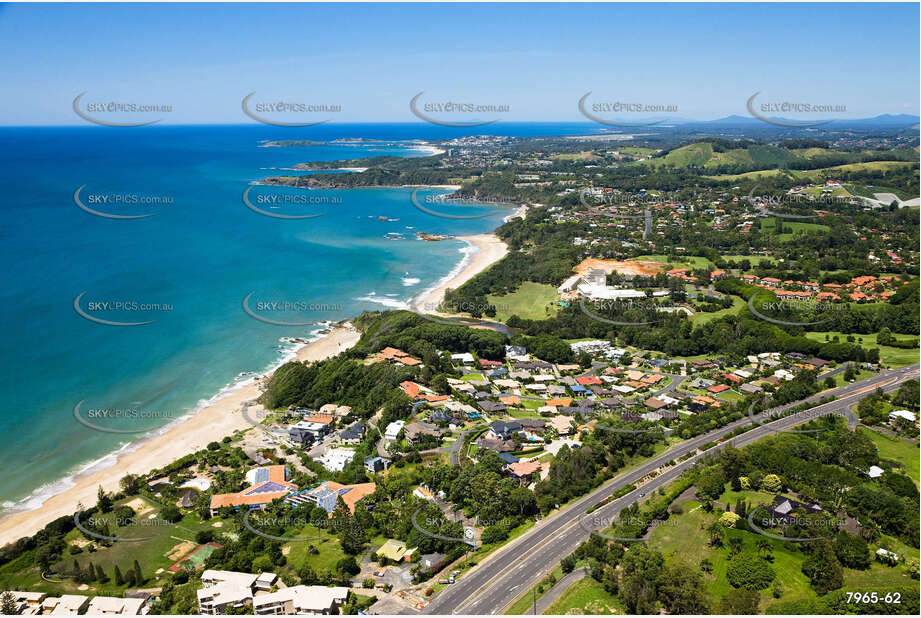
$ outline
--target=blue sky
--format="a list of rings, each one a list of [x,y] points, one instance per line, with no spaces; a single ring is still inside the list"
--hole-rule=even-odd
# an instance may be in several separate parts
[[[0,125],[87,124],[70,109],[75,95],[88,90],[87,99],[169,104],[168,123],[252,123],[241,113],[241,97],[256,90],[259,99],[342,105],[337,122],[418,121],[409,111],[409,99],[422,90],[428,98],[510,106],[502,118],[515,121],[580,121],[577,102],[589,90],[599,99],[678,106],[673,116],[702,119],[747,113],[744,102],[758,90],[765,99],[847,105],[846,117],[919,112],[919,4],[669,4],[250,4],[96,4],[11,4],[0,7]]]

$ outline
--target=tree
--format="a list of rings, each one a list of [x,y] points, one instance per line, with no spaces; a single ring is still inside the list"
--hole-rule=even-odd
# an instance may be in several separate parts
[[[659,597],[663,604],[670,614],[699,614],[709,614],[709,605],[702,575],[682,565],[665,568],[659,586]]]
[[[133,566],[135,582],[138,586],[139,585],[143,584],[145,580],[144,580],[139,562],[135,559]]]
[[[112,500],[106,493],[103,489],[99,484],[97,494],[97,508],[100,513],[107,513],[112,507]]]
[[[576,561],[574,557],[571,555],[566,557],[561,560],[561,569],[564,574],[570,573],[574,570]]]
[[[163,507],[159,512],[159,517],[163,520],[170,523],[175,523],[182,519],[182,512],[174,505],[170,504]]]
[[[869,568],[871,564],[870,552],[866,540],[858,536],[854,536],[843,530],[838,533],[835,543],[835,554],[841,564],[846,567],[860,570]]]
[[[727,511],[720,517],[719,522],[723,527],[728,528],[734,528],[738,522],[741,518],[740,516],[734,513]]]
[[[766,474],[762,480],[761,487],[766,491],[772,493],[777,493],[781,491],[783,484],[779,476],[775,474]]]
[[[713,522],[707,529],[709,544],[714,547],[719,547],[723,546],[724,530],[719,522]]]
[[[8,591],[4,591],[0,596],[0,614],[9,616],[18,614],[18,608],[13,595]]]
[[[818,595],[824,595],[828,592],[843,587],[843,570],[840,563],[835,554],[834,549],[830,541],[826,539],[821,539],[810,544],[811,555],[805,560],[802,566],[802,571],[810,580]]]
[[[755,553],[747,552],[741,552],[730,559],[727,571],[727,581],[734,587],[755,591],[762,590],[768,587],[775,577],[775,573],[768,563]]]
[[[619,587],[620,596],[630,613],[641,614],[651,614],[658,613],[656,608],[657,586],[664,567],[664,557],[658,552],[650,550],[642,545],[632,545],[630,551],[624,555],[622,563],[623,574]]]
[[[116,586],[121,586],[125,583],[121,572],[117,564],[114,567],[114,580]]]

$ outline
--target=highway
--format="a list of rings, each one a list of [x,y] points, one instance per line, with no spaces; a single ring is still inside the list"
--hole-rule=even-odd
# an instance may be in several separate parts
[[[422,612],[428,614],[501,614],[515,599],[535,585],[566,556],[576,549],[580,543],[588,538],[593,520],[611,523],[621,510],[638,499],[638,493],[649,494],[668,484],[696,463],[701,454],[662,470],[660,474],[632,492],[599,508],[589,517],[582,517],[588,508],[596,505],[616,491],[639,480],[673,460],[752,422],[747,416],[722,428],[677,444],[666,452],[610,480],[594,491],[539,522],[528,532],[493,554],[460,578],[456,583],[442,590]],[[776,432],[805,422],[816,416],[831,414],[844,414],[864,396],[879,387],[888,392],[894,391],[907,379],[918,379],[919,364],[903,368],[884,371],[869,378],[811,397],[807,401],[833,394],[837,397],[835,401],[810,409],[808,416],[793,415],[767,423],[707,450],[707,454],[714,453],[728,443],[741,447]],[[777,409],[786,410],[803,402],[796,402]]]

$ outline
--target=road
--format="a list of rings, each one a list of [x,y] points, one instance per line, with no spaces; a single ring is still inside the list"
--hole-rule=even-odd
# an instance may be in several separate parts
[[[499,614],[518,597],[537,583],[566,556],[588,537],[591,529],[608,527],[604,522],[612,522],[620,511],[638,499],[638,492],[649,494],[668,484],[696,463],[699,454],[666,469],[636,490],[595,510],[590,518],[582,517],[588,508],[597,505],[617,490],[640,480],[667,463],[752,422],[747,416],[722,428],[680,443],[664,453],[612,479],[593,492],[579,499],[552,516],[539,521],[534,528],[489,557],[460,578],[457,583],[442,590],[422,612],[428,614]],[[879,387],[888,392],[895,390],[907,379],[918,379],[918,364],[904,368],[885,371],[871,377],[822,394],[834,394],[838,400],[810,409],[808,418],[794,415],[765,424],[705,451],[710,455],[729,443],[737,447],[746,445],[780,430],[789,428],[817,416],[828,414],[844,414],[864,396]],[[795,402],[777,409],[786,410],[802,402]],[[597,526],[592,525],[594,520],[602,523]]]

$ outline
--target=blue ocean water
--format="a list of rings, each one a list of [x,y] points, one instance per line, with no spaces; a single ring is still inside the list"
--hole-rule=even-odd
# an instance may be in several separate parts
[[[5,511],[36,507],[43,498],[67,486],[70,474],[112,463],[112,453],[144,434],[181,417],[252,372],[261,372],[278,363],[292,347],[281,338],[316,336],[322,321],[339,321],[369,310],[400,306],[446,276],[461,261],[466,245],[457,239],[431,243],[414,238],[415,232],[461,235],[487,232],[498,226],[510,210],[488,206],[467,206],[463,213],[490,213],[488,217],[466,220],[436,218],[412,206],[410,189],[311,190],[254,186],[249,201],[278,214],[323,214],[316,218],[289,220],[260,215],[245,207],[241,195],[254,182],[301,162],[390,155],[422,157],[425,153],[405,145],[337,143],[317,146],[261,147],[263,140],[360,138],[398,140],[456,137],[458,130],[425,125],[326,125],[302,130],[263,126],[104,128],[0,128],[0,175],[5,199],[0,200],[0,257],[4,266],[0,291],[0,355],[5,383],[0,404],[0,467],[29,473],[0,475],[0,501]],[[95,431],[75,421],[73,409],[82,400],[81,416],[100,409],[137,410],[140,418],[98,420],[97,425],[136,431],[121,435]],[[482,133],[524,135],[587,133],[585,125],[515,125]],[[98,211],[125,215],[158,213],[148,218],[120,220],[94,216],[78,208],[73,197],[79,187],[81,202]],[[300,326],[282,326],[259,321],[242,311],[245,296],[258,313],[278,322],[309,322]],[[73,302],[81,294],[79,306],[88,315],[115,322],[154,321],[141,326],[111,326],[79,316]],[[99,202],[100,196],[152,198],[160,203],[114,205]],[[276,311],[270,302],[301,303],[292,310]],[[290,196],[279,207],[263,196]],[[429,189],[419,192],[419,199],[446,191]],[[323,203],[299,204],[305,194]],[[155,310],[139,310],[147,303],[160,306]]]

